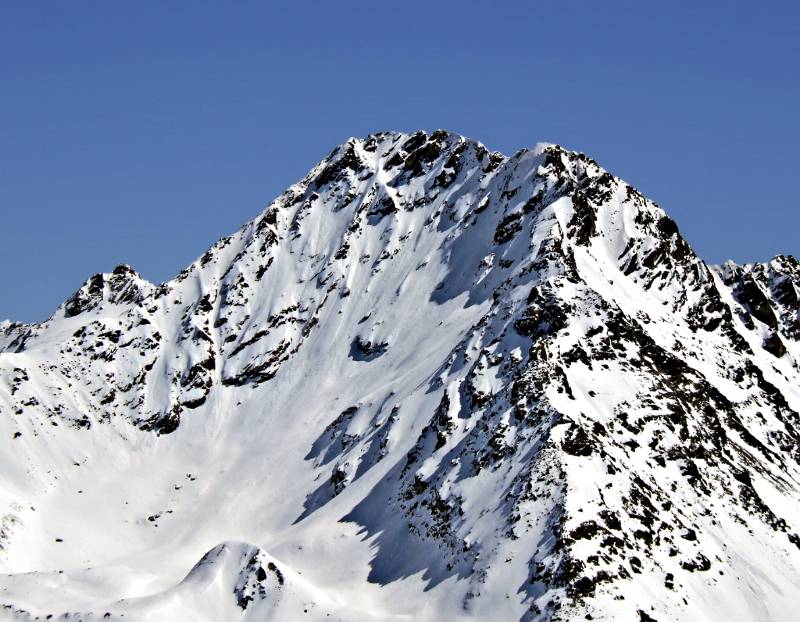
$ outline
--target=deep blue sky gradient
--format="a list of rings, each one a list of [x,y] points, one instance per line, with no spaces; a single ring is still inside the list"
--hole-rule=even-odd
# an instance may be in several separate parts
[[[0,5],[0,319],[43,320],[90,275],[126,261],[156,283],[171,277],[220,237],[234,231],[344,139],[380,130],[450,129],[508,153],[544,140],[586,152],[665,207],[700,254],[711,262],[765,260],[778,253],[800,254],[797,186],[800,136],[800,8],[792,2],[443,2],[397,2],[5,2]]]

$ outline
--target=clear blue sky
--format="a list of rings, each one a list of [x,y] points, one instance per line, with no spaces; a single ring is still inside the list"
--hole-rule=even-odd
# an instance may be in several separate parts
[[[800,156],[800,10],[794,2],[443,2],[399,2],[2,2],[0,11],[0,317],[31,321],[45,318],[90,275],[125,261],[155,282],[170,278],[221,236],[234,231],[344,139],[380,130],[450,129],[508,153],[543,140],[586,152],[658,202],[673,216],[692,245],[710,262],[765,260],[778,253],[800,254],[797,182]]]

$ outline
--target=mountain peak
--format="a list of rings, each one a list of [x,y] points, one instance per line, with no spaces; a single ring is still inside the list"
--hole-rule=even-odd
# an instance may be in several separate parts
[[[131,267],[125,264],[118,264],[111,273],[98,273],[89,278],[63,305],[64,317],[71,317],[93,309],[104,302],[112,304],[139,303],[153,286],[146,281]]]
[[[707,266],[682,237],[677,225],[662,209],[584,154],[546,143],[506,156],[454,133],[384,132],[344,142],[237,232],[223,238],[172,280],[155,286],[126,265],[92,277],[44,324],[0,326],[0,436],[6,439],[0,491],[10,501],[0,529],[0,594],[20,619],[66,611],[89,617],[233,619],[240,616],[311,619],[622,619],[718,619],[757,609],[765,619],[788,619],[800,581],[800,273],[794,258],[781,256],[766,264]],[[133,600],[129,585],[157,586]],[[103,599],[96,597],[97,574],[103,568]]]

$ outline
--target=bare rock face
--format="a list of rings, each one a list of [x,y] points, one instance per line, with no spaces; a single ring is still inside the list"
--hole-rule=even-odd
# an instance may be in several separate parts
[[[800,573],[800,263],[785,255],[763,264],[709,266],[697,256],[663,210],[583,154],[546,144],[507,157],[459,135],[439,131],[377,134],[341,145],[238,232],[222,239],[169,283],[149,284],[127,265],[92,277],[44,323],[0,325],[0,499],[0,571],[0,602],[13,620],[78,611],[86,618],[163,619],[416,619],[639,620],[792,619]],[[103,599],[92,588],[97,567],[106,568]],[[126,585],[165,585],[130,598]],[[209,551],[183,581],[187,566]]]

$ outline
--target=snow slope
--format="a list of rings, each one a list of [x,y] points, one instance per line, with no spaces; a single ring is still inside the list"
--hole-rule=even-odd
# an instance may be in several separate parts
[[[384,133],[345,142],[237,233],[222,239],[172,281],[154,286],[126,265],[92,277],[45,322],[35,325],[0,323],[0,619],[127,620],[574,620],[791,620],[800,583],[800,315],[800,267],[793,257],[779,257],[767,264],[706,266],[660,208],[582,154],[543,144],[507,157],[459,135],[438,132]]]

